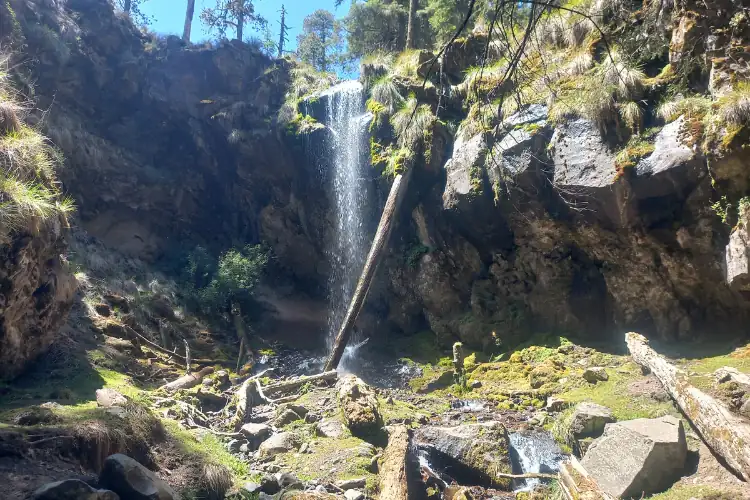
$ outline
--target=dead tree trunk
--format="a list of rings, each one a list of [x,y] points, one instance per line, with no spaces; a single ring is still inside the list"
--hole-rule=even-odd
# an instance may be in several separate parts
[[[385,252],[392,227],[397,217],[401,203],[406,192],[411,175],[411,168],[404,174],[397,174],[390,190],[389,196],[385,204],[379,224],[362,272],[344,320],[336,338],[333,349],[324,369],[327,371],[336,369],[340,361],[350,337],[354,325],[365,300],[379,263]]]
[[[266,393],[269,394],[277,392],[285,392],[293,390],[309,382],[324,381],[333,381],[337,379],[337,372],[333,371],[327,371],[319,374],[308,376],[303,376],[296,379],[267,385],[263,388]]]
[[[187,374],[161,387],[162,388],[169,392],[175,391],[179,389],[185,389],[193,387],[201,383],[204,377],[214,371],[214,367],[206,367],[196,373],[192,374]]]
[[[416,14],[417,10],[417,0],[409,0],[409,12],[407,24],[406,49],[414,49],[416,44],[415,35]]]
[[[183,39],[185,43],[190,43],[191,30],[194,14],[195,0],[188,0],[183,34]]]
[[[638,364],[649,369],[661,382],[667,391],[677,403],[712,451],[722,457],[726,463],[730,467],[746,481],[750,479],[750,422],[746,419],[733,414],[724,404],[692,385],[687,374],[649,347],[647,339],[636,333],[626,333],[626,342],[633,358]]]

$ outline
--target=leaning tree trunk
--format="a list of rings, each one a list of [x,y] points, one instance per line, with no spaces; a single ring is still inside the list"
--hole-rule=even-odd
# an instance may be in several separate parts
[[[665,388],[699,432],[702,438],[713,452],[721,456],[729,467],[743,477],[747,482],[750,478],[750,421],[732,413],[724,404],[692,385],[687,374],[650,348],[647,339],[636,333],[626,333],[626,342],[633,358],[638,364],[649,369],[661,382]]]
[[[250,344],[247,335],[244,321],[239,303],[232,301],[230,305],[233,320],[236,332],[240,340],[240,347],[237,364],[237,370],[238,372],[241,365],[241,361],[245,350],[250,350]]]
[[[190,42],[191,30],[194,14],[195,0],[187,0],[187,8],[184,27],[183,36],[183,40],[186,44]]]
[[[406,45],[406,49],[414,49],[416,44],[415,37],[416,12],[417,10],[417,0],[409,0],[409,13],[407,27]]]
[[[398,214],[401,203],[406,192],[413,168],[409,168],[406,173],[396,175],[383,211],[372,245],[344,320],[335,340],[334,346],[324,370],[335,370],[339,364],[345,348],[350,338],[353,327],[366,298],[370,286],[375,274],[377,267],[385,252],[392,227]]]

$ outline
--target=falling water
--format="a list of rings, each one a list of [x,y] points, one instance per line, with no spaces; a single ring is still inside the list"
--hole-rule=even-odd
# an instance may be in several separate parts
[[[358,81],[346,81],[329,90],[326,124],[331,131],[331,166],[332,200],[334,205],[335,229],[334,242],[330,251],[332,270],[329,282],[328,348],[332,347],[333,341],[344,316],[364,263],[369,242],[366,220],[368,201],[368,181],[370,176],[363,158],[363,146],[368,118],[363,109],[363,87]]]

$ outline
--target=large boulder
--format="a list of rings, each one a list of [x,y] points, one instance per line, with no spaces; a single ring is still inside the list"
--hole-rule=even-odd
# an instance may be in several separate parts
[[[31,496],[31,500],[119,500],[120,498],[117,494],[112,491],[106,490],[97,490],[81,480],[73,479],[65,480],[46,484],[35,491]]]
[[[505,479],[497,479],[497,473],[511,473],[511,465],[509,450],[509,438],[506,428],[500,422],[487,422],[485,423],[467,424],[451,427],[426,426],[416,430],[414,438],[415,444],[425,448],[436,455],[439,461],[446,463],[462,477],[484,484],[505,489],[510,488],[510,481]]]
[[[131,500],[175,500],[180,498],[171,487],[152,472],[132,458],[122,454],[115,454],[108,457],[104,462],[99,479],[100,485],[117,493],[124,499]]]
[[[687,446],[682,421],[670,415],[655,419],[639,419],[615,423],[607,424],[603,435],[591,444],[581,463],[603,491],[617,498],[642,497],[669,487],[680,475],[684,468],[687,454]]]
[[[467,140],[457,140],[454,145],[452,157],[445,165],[447,177],[443,197],[443,208],[450,210],[466,210],[469,203],[483,192],[483,173],[487,151],[487,144],[483,134],[479,134]]]
[[[612,149],[607,143],[596,125],[590,121],[583,119],[576,119],[557,126],[550,140],[549,149],[554,169],[553,184],[568,203],[587,208],[586,212],[599,220],[606,221],[620,225],[623,221],[623,215],[619,207],[616,175],[615,155]]]
[[[361,379],[353,375],[348,375],[339,379],[336,386],[338,400],[345,423],[353,435],[363,437],[373,437],[380,433],[383,426],[383,421],[379,411],[376,395]]]
[[[671,195],[685,196],[698,182],[706,174],[706,170],[703,159],[691,148],[685,144],[681,137],[685,122],[685,118],[681,117],[667,125],[656,135],[653,152],[638,162],[635,168],[635,175],[631,180],[631,185],[637,198],[641,199]]]
[[[106,408],[115,407],[121,407],[127,405],[127,400],[124,395],[113,389],[109,388],[96,389],[96,399],[98,406]]]
[[[263,442],[258,449],[261,458],[271,458],[279,454],[287,452],[296,449],[299,444],[299,439],[293,432],[281,432],[274,435]]]

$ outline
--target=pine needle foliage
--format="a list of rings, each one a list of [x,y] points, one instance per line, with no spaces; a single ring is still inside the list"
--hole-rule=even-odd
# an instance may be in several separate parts
[[[719,116],[727,123],[738,125],[750,125],[750,82],[743,82],[737,85],[735,89],[718,99],[717,103]]]
[[[386,74],[377,79],[372,85],[370,89],[371,98],[383,105],[388,114],[392,114],[404,103],[404,99],[401,95],[394,81],[393,75]]]

